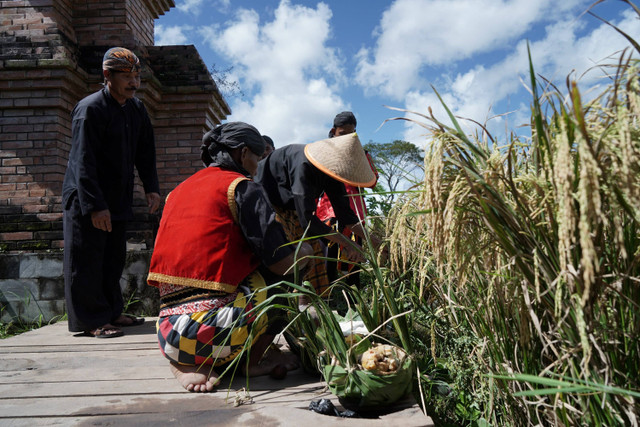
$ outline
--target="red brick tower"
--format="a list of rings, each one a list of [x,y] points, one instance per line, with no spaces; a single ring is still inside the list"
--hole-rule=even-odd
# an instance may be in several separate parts
[[[102,82],[101,60],[105,51],[112,46],[124,46],[134,51],[143,63],[142,87],[137,96],[144,101],[153,122],[156,136],[158,168],[162,194],[166,194],[184,179],[202,167],[199,156],[200,139],[204,133],[231,113],[194,45],[153,47],[154,20],[174,6],[173,0],[21,0],[1,2],[0,22],[0,252],[35,251],[62,248],[61,189],[70,147],[70,112],[79,99],[99,89]],[[135,220],[131,224],[130,237],[151,243],[158,218],[147,215],[143,194],[138,183],[134,204]]]

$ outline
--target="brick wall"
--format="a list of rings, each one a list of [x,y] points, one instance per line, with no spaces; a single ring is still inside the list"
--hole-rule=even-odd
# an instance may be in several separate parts
[[[73,67],[74,49],[67,2],[48,0],[3,2],[0,11],[2,49],[0,55],[0,186],[0,250],[31,250],[61,248],[61,216],[60,202],[61,184],[69,149],[70,121],[68,112],[80,95],[85,92],[82,83],[85,76]]]
[[[231,112],[219,93],[195,47],[191,46],[153,47],[153,20],[174,6],[173,0],[134,0],[105,2],[101,0],[32,0],[28,1],[1,1],[0,18],[0,252],[53,250],[62,248],[61,188],[70,146],[70,113],[77,100],[101,88],[101,57],[109,47],[119,45],[129,47],[139,55],[143,64],[142,89],[138,94],[149,111],[156,132],[159,174],[163,196],[201,167],[199,147],[202,134],[222,120]],[[129,235],[136,240],[145,240],[151,246],[159,217],[147,214],[141,184],[137,183],[134,204],[135,220],[130,224]]]
[[[118,45],[133,47],[138,46],[152,46],[154,39],[154,20],[174,6],[173,0],[74,0],[73,5],[73,25],[80,46],[89,45],[103,46]]]
[[[155,64],[154,69],[155,75],[163,81],[163,89],[162,104],[154,106],[156,119],[155,127],[157,147],[158,165],[164,172],[159,178],[162,193],[166,194],[178,184],[202,167],[200,156],[200,147],[203,134],[219,122],[219,117],[228,115],[228,108],[219,93],[214,82],[203,78],[209,72],[194,46],[186,46],[165,46],[149,48],[149,62]]]

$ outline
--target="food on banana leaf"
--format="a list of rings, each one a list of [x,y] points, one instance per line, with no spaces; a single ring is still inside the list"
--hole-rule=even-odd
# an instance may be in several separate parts
[[[376,344],[361,355],[360,363],[363,368],[369,371],[373,371],[378,374],[388,374],[395,373],[398,369],[400,365],[400,360],[405,354],[398,354],[402,351],[395,346],[380,344]]]
[[[394,403],[411,392],[413,384],[413,367],[412,360],[401,347],[381,344],[373,344],[370,348],[359,351],[354,351],[357,356],[357,365],[346,368],[337,362],[323,365],[322,374],[331,392],[338,397],[339,401],[345,408],[364,413],[374,413]]]

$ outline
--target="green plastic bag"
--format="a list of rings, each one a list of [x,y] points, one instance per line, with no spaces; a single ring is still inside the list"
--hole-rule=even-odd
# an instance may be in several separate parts
[[[381,374],[364,369],[358,365],[348,371],[340,365],[324,365],[322,374],[331,392],[337,396],[340,402],[345,408],[361,412],[380,411],[396,402],[411,392],[413,384],[413,364],[411,359],[405,355],[398,368],[394,373]],[[397,349],[404,354],[403,350]]]

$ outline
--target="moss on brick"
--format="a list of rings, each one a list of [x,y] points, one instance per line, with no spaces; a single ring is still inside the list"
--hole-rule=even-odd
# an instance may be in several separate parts
[[[13,68],[35,68],[37,65],[37,60],[29,60],[13,59],[11,60],[5,60],[4,66],[8,69]]]
[[[16,243],[14,242],[0,242],[0,252],[7,252],[16,250]]]
[[[23,227],[21,231],[47,231],[51,229],[51,227],[49,223],[43,222],[31,222],[27,223],[23,223],[22,226]]]
[[[3,233],[12,232],[16,232],[21,231],[22,224],[18,223],[0,223],[0,232]]]
[[[20,250],[43,250],[50,249],[50,242],[48,241],[21,241],[17,243],[17,249]]]
[[[66,58],[62,58],[64,59],[38,59],[38,66],[43,67],[73,67],[73,63],[68,59]]]

